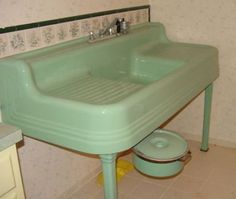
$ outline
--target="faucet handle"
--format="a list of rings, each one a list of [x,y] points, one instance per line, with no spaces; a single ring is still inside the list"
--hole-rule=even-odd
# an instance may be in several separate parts
[[[120,24],[121,33],[125,34],[128,33],[129,27],[129,22],[127,21],[125,21],[124,17],[122,21]]]
[[[108,34],[110,35],[114,35],[117,34],[117,25],[113,25],[115,26],[109,28],[108,30]]]
[[[90,31],[89,34],[89,40],[95,40],[95,35],[93,31]]]

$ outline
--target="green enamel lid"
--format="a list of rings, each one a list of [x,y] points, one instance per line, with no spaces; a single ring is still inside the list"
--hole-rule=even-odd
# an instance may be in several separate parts
[[[146,159],[154,161],[163,162],[176,160],[182,157],[188,152],[189,148],[188,149],[188,144],[184,138],[178,134],[177,133],[165,130],[157,129],[159,130],[156,130],[133,148],[134,153]]]

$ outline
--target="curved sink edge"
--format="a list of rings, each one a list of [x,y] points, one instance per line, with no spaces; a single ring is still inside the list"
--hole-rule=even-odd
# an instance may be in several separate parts
[[[125,126],[123,122],[123,128],[118,129],[115,131],[103,131],[103,136],[106,132],[111,138],[106,137],[106,141],[106,145],[102,145],[102,139],[95,140],[96,136],[92,137],[90,141],[91,141],[90,149],[88,151],[88,142],[84,143],[84,139],[83,134],[77,137],[77,138],[72,136],[76,135],[74,131],[68,136],[68,140],[65,139],[67,135],[66,135],[64,130],[64,134],[59,133],[63,130],[58,128],[62,126],[53,126],[52,123],[48,124],[48,131],[52,133],[47,133],[47,131],[40,133],[41,129],[32,126],[36,126],[37,122],[31,120],[30,124],[24,128],[23,126],[21,127],[27,131],[32,131],[26,134],[32,134],[33,137],[56,144],[64,146],[78,150],[91,153],[96,153],[96,151],[100,153],[105,153],[109,147],[110,152],[116,152],[124,149],[129,146],[129,147],[139,140],[148,133],[154,128],[154,122],[156,126],[157,125],[172,113],[167,111],[166,115],[161,118],[157,118],[162,114],[154,113],[149,112],[152,116],[145,116],[138,118],[141,120],[132,120],[131,114],[126,117],[130,119],[127,121],[135,122],[143,126],[139,127],[138,125],[133,128],[138,130],[133,130],[131,134],[129,130],[125,131]],[[157,81],[149,85],[145,88],[146,89],[136,93],[131,97],[126,98],[118,103],[116,103],[105,105],[99,105],[81,104],[77,102],[73,103],[70,101],[72,104],[69,108],[79,109],[78,105],[85,105],[84,109],[89,107],[94,109],[96,108],[100,111],[107,111],[107,113],[112,109],[118,111],[124,111],[126,106],[120,106],[125,104],[131,106],[133,102],[142,104],[145,100],[145,96],[141,97],[144,93],[150,94],[153,88],[157,88],[161,86],[163,87],[167,84],[167,80],[176,77],[171,73],[165,76],[165,80],[161,81]],[[188,101],[191,97],[204,88],[210,81],[214,81],[216,74],[210,74],[210,76],[206,78],[199,79],[201,86],[196,86],[195,91],[190,92],[189,96],[184,97],[184,99],[175,106],[178,108]],[[40,102],[45,105],[46,104],[50,105],[50,100],[55,99],[51,96],[47,96],[38,91],[36,87],[30,87],[25,84],[27,92],[30,89],[35,89],[35,94],[29,99],[35,102]],[[19,116],[10,115],[10,112],[5,112],[7,108],[12,109],[22,110],[22,107],[14,107],[15,103],[17,103],[16,99],[14,99],[12,104],[4,109],[3,120],[7,122],[11,122],[20,125],[23,125],[18,123],[25,118],[21,117],[17,118]],[[63,102],[68,102],[64,99],[58,99],[58,101],[54,101],[53,103],[59,106]],[[149,127],[145,127],[142,122],[147,122],[148,118],[150,121]],[[98,133],[100,131],[94,131],[92,134]],[[82,137],[81,142],[77,140],[80,137]],[[124,141],[121,146],[118,143]],[[15,110],[11,113],[16,114],[18,114],[17,112],[15,113]],[[35,129],[39,131],[36,135]],[[98,142],[96,146],[91,145]],[[190,66],[193,67],[193,64],[188,66],[190,69]],[[121,136],[119,141],[118,137],[116,136]],[[107,143],[110,138],[110,144]],[[181,72],[186,68],[182,68]],[[140,97],[139,99],[135,99],[136,97]],[[160,111],[160,112],[164,114],[164,111]],[[212,72],[217,73],[217,70]],[[58,115],[55,113],[55,118]],[[43,122],[40,126],[43,127]],[[5,103],[8,105],[10,104],[7,102]],[[176,109],[173,107],[172,111]],[[153,120],[152,122],[150,119],[151,117]],[[62,135],[56,138],[60,134]],[[178,101],[176,99],[176,104]],[[143,127],[144,129],[140,128]],[[115,146],[113,145],[118,144]],[[28,108],[28,106],[25,107]],[[70,116],[70,114],[67,115]]]
[[[127,139],[125,140],[131,140],[126,142],[126,145],[118,147],[115,150],[114,146],[110,152],[117,152],[125,150],[135,145],[142,137],[147,135],[147,133],[142,133],[137,131],[137,132],[135,133],[140,135],[134,138],[131,138],[127,136],[123,136]],[[100,154],[106,151],[103,150],[106,150],[107,152],[107,147],[110,147],[107,145],[105,147],[101,144],[96,146],[95,148],[90,151],[85,149],[86,147],[85,148],[81,148],[75,145],[74,143],[73,149],[76,150],[83,151],[81,152]],[[44,140],[45,141],[49,141],[49,139],[47,140],[41,136],[37,136],[39,137],[33,135],[33,137]],[[51,139],[52,143],[54,144],[61,145],[61,143],[56,143],[53,138],[55,138],[54,134]],[[112,145],[116,143],[112,142],[114,139],[111,132],[112,139],[111,137],[110,143],[112,143],[111,147],[115,145]],[[153,125],[155,123],[155,127],[157,127],[158,123],[156,123],[156,121],[153,121]],[[157,112],[156,116],[156,117],[158,121],[158,116],[160,116]],[[81,146],[86,145],[88,146],[89,144],[87,143],[85,144],[81,144]],[[62,145],[66,147],[71,148],[68,144],[68,146],[65,146],[65,144]],[[164,120],[162,118],[162,122],[169,118],[165,118]],[[198,90],[195,95],[199,93],[199,89],[196,90]],[[28,132],[26,135],[32,136],[32,134],[28,134]],[[117,139],[119,143],[122,140]],[[14,122],[10,122],[11,124],[15,124]],[[49,137],[52,135],[48,135],[45,137]],[[75,141],[75,138],[73,138],[71,139]],[[153,118],[155,118],[155,116],[150,117]],[[201,88],[200,90],[204,89],[205,88]],[[120,132],[121,132],[124,130],[122,129]],[[182,103],[185,104],[186,102]],[[203,82],[200,83],[203,84]],[[176,100],[173,101],[176,102]],[[138,129],[140,129],[139,126]],[[120,134],[117,132],[116,132],[116,133]],[[62,141],[64,139],[63,137]],[[84,140],[84,139],[85,138],[81,139]],[[103,147],[103,149],[100,148]],[[174,103],[169,103],[172,104]],[[153,130],[156,128],[152,129]],[[160,111],[156,111],[158,112]],[[142,124],[141,126],[143,126]],[[133,134],[132,136],[134,136]],[[107,143],[107,141],[105,142]],[[151,133],[151,130],[150,131]],[[131,141],[132,140],[134,141]]]

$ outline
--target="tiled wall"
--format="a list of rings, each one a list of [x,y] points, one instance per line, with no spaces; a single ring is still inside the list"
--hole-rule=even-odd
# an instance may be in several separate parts
[[[214,90],[212,112],[211,130],[210,132],[211,142],[227,146],[236,147],[236,77],[236,58],[235,54],[236,50],[236,23],[236,5],[235,0],[229,0],[225,1],[221,0],[190,0],[192,1],[186,0],[151,0],[151,17],[152,21],[159,21],[165,24],[169,36],[172,40],[195,43],[200,43],[212,45],[219,49],[220,75],[214,86]],[[184,133],[189,137],[193,139],[200,139],[203,114],[203,95],[201,95],[183,111],[170,123],[168,127]]]
[[[70,40],[75,39],[82,37],[87,36],[90,31],[95,31],[102,29],[108,25],[114,18],[119,17],[125,18],[132,25],[143,23],[148,21],[148,9],[142,9],[140,10],[130,11],[113,14],[98,17],[94,17],[86,19],[79,20],[41,27],[23,30],[21,31],[16,31],[9,33],[0,34],[0,58],[11,55],[28,51],[56,44]]]
[[[77,153],[26,137],[25,136],[23,145],[19,146],[19,155],[25,188],[27,199],[55,199],[60,197],[69,190],[74,187],[79,187],[86,183],[88,179],[96,174],[100,168],[100,160],[89,155]],[[142,23],[148,20],[148,9],[126,12],[117,14],[85,19],[64,23],[8,33],[0,34],[0,58],[52,45],[86,36],[90,30],[104,27],[108,23],[115,17],[120,16],[124,17],[133,24]],[[139,6],[148,4],[149,0],[128,0],[112,1],[101,0],[97,1],[93,0],[84,1],[80,0],[49,0],[32,1],[26,0],[22,1],[12,0],[2,0],[0,3],[1,12],[0,13],[0,28],[54,19],[80,15],[108,10]]]

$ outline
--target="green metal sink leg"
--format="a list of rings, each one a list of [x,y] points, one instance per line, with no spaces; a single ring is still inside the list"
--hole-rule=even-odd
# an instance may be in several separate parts
[[[116,160],[117,154],[102,154],[104,155],[100,155],[100,156],[102,163],[103,172],[104,182],[104,199],[117,199],[117,190],[116,173]]]
[[[201,151],[203,151],[207,152],[209,148],[208,144],[209,140],[209,135],[210,123],[211,109],[212,99],[213,87],[213,83],[209,85],[205,90],[204,108],[204,114],[203,129],[202,142],[201,147]]]

